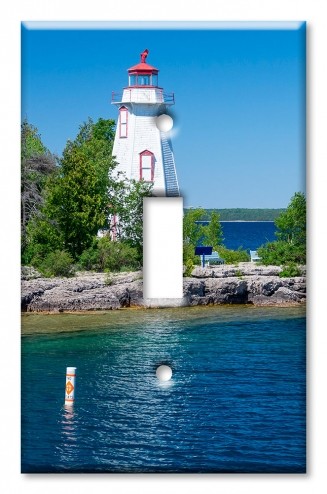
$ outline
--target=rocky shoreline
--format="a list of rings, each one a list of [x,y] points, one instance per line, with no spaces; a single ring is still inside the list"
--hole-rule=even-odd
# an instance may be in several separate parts
[[[143,300],[143,287],[142,272],[124,273],[108,275],[101,273],[79,273],[73,278],[44,278],[30,268],[22,268],[21,308],[23,312],[71,312],[136,308],[232,304],[252,304],[258,306],[294,306],[305,303],[306,297],[306,271],[304,266],[301,270],[301,276],[289,278],[279,278],[280,267],[272,266],[260,266],[253,263],[240,263],[236,266],[230,265],[216,266],[205,268],[196,267],[190,277],[183,278],[184,295],[182,299],[152,300]]]

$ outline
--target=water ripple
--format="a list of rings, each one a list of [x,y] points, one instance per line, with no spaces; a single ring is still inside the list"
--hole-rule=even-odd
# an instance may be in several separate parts
[[[122,311],[122,322],[116,317],[98,326],[99,316],[87,318],[89,326],[78,329],[78,323],[74,320],[74,330],[67,332],[57,331],[49,334],[41,330],[37,319],[38,335],[24,336],[22,350],[22,471],[27,472],[84,471],[109,472],[305,472],[305,321],[302,313],[269,311],[262,317],[262,311],[222,311],[220,318],[217,311],[202,311],[177,311],[140,311],[132,324]],[[62,407],[66,365],[74,365],[78,368],[75,406]],[[170,364],[173,370],[172,380],[163,384],[156,379],[155,368],[162,363]]]

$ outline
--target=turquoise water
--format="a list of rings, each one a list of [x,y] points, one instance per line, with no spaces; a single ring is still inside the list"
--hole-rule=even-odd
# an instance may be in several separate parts
[[[199,307],[168,310],[127,310],[96,314],[24,315],[22,326],[22,472],[305,472],[305,323],[304,310],[299,308],[259,308],[243,307]],[[66,366],[77,366],[76,404],[69,408],[63,407]],[[163,363],[169,364],[173,370],[172,380],[161,385],[155,375],[156,367]]]

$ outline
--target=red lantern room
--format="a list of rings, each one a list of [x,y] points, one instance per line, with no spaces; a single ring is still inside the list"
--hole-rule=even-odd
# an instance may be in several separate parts
[[[146,86],[149,87],[158,87],[158,74],[159,70],[152,66],[146,63],[146,59],[148,55],[148,50],[146,49],[140,55],[141,59],[140,63],[128,69],[129,79],[129,87],[142,87]]]

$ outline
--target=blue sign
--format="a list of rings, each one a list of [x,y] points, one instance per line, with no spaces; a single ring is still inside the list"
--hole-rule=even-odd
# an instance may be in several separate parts
[[[211,255],[212,253],[213,247],[211,246],[197,246],[195,249],[195,255]]]

